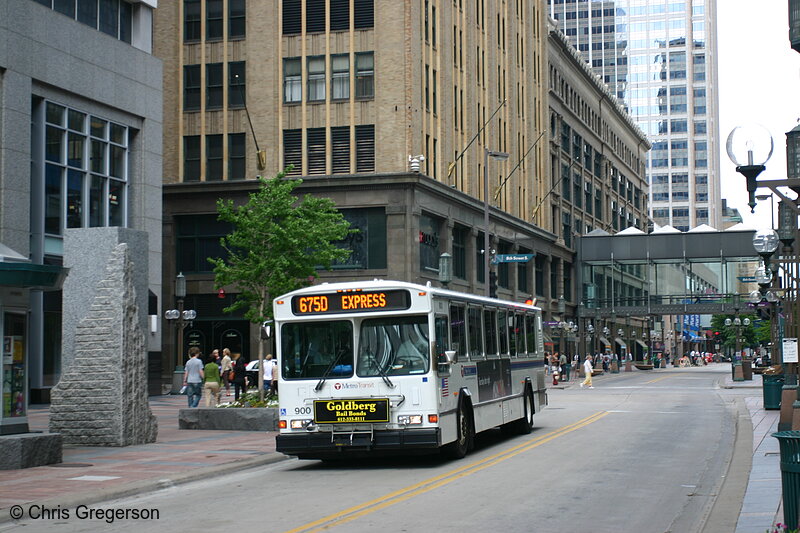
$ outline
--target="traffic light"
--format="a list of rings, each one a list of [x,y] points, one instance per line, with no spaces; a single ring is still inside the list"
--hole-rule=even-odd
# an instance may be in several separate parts
[[[497,275],[494,271],[490,271],[489,276],[489,296],[492,298],[497,298],[497,290],[498,286],[497,281]]]

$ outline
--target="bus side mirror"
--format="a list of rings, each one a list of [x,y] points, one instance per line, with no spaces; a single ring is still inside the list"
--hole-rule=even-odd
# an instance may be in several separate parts
[[[267,340],[271,338],[272,334],[272,321],[268,320],[263,322],[260,329],[260,338],[263,340]]]
[[[451,364],[455,362],[456,351],[452,350],[449,350],[444,352],[446,358],[446,362],[447,364]]]

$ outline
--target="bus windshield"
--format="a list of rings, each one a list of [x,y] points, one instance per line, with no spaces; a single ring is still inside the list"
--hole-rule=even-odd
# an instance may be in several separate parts
[[[353,327],[350,321],[323,321],[319,322],[286,323],[281,328],[282,358],[282,374],[285,379],[317,379],[331,377],[351,377],[353,373]]]
[[[369,377],[387,375],[426,374],[430,368],[428,323],[426,315],[405,317],[393,317],[374,319],[367,319],[361,322],[357,362],[357,374],[362,377]]]

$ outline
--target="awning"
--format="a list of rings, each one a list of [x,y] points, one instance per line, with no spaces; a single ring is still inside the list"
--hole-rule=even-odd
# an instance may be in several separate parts
[[[47,290],[59,290],[62,286],[68,270],[60,266],[54,265],[44,265],[16,262],[0,262],[0,286],[8,286],[22,288],[31,288]]]
[[[611,343],[609,342],[607,338],[601,336],[599,339],[601,346],[610,348],[611,347]]]
[[[648,348],[647,344],[642,341],[637,339],[636,342],[638,344],[646,350],[648,349]]]
[[[620,337],[616,337],[615,340],[615,342],[624,348],[627,348],[627,346],[624,340],[623,341]]]

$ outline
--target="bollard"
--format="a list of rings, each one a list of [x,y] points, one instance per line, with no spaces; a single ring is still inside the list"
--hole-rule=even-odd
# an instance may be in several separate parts
[[[790,531],[798,528],[798,498],[800,498],[800,431],[783,431],[771,434],[778,439],[780,448],[780,463],[782,482],[782,490],[784,517],[784,522]]]

